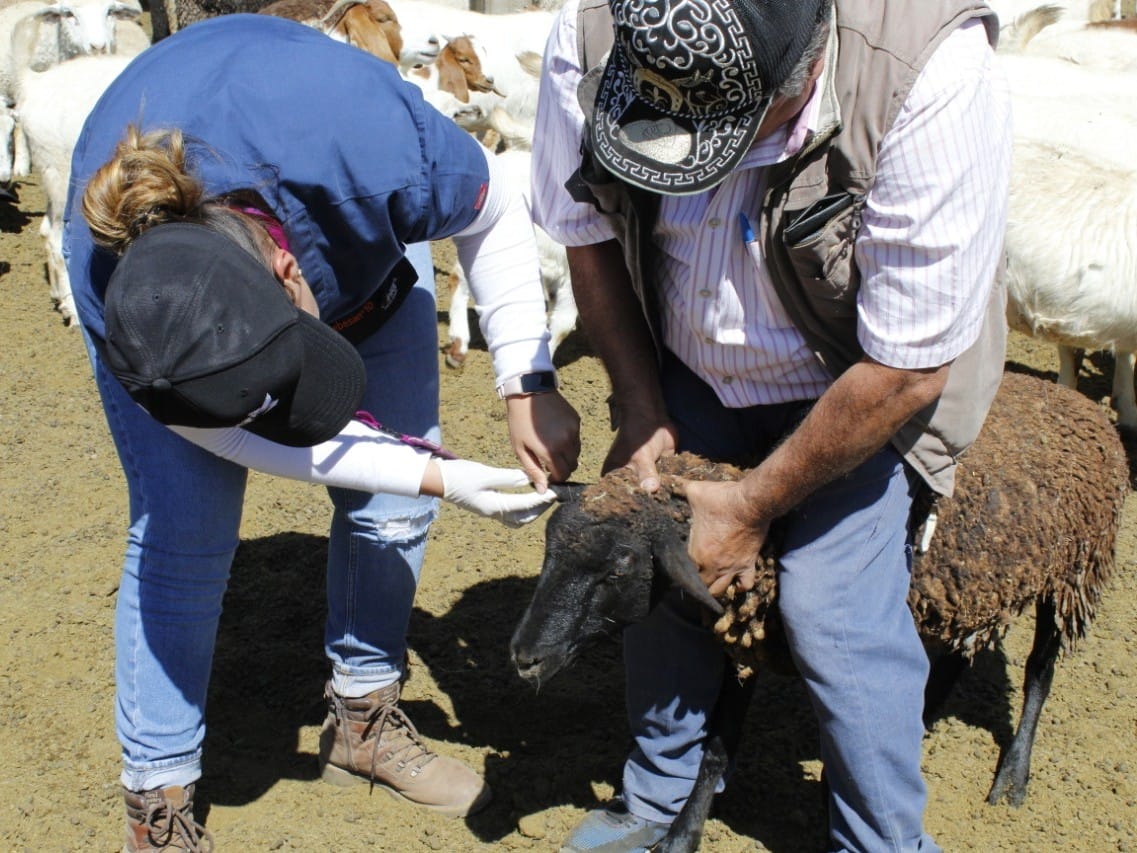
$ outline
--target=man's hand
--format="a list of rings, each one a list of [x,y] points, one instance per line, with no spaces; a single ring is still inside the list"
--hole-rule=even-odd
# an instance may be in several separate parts
[[[742,589],[748,590],[754,587],[759,554],[769,530],[770,521],[758,517],[752,504],[746,497],[741,482],[685,481],[682,486],[692,510],[688,550],[711,594],[717,596],[725,593],[731,582],[736,580]]]
[[[629,467],[634,473],[637,481],[648,493],[658,490],[660,483],[657,465],[658,458],[674,454],[676,449],[676,435],[674,427],[668,422],[650,421],[626,418],[621,420],[616,438],[603,464],[602,473],[622,467]]]

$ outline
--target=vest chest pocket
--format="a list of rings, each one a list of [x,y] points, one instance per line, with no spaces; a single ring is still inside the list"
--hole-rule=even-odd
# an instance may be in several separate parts
[[[861,223],[861,213],[865,199],[865,195],[842,192],[824,197],[801,211],[785,211],[784,216],[787,223],[782,233],[783,243],[793,266],[799,277],[807,299],[822,316],[847,317],[855,315],[859,279],[854,262],[854,242]]]

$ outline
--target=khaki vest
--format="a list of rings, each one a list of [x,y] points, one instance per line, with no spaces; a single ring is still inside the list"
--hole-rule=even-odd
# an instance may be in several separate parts
[[[834,28],[821,81],[823,97],[818,128],[796,157],[771,167],[758,230],[777,296],[821,363],[834,378],[863,357],[856,335],[856,296],[861,282],[852,251],[867,191],[872,186],[880,142],[892,124],[925,62],[942,40],[964,21],[981,17],[992,45],[997,40],[998,22],[990,8],[976,0],[837,0]],[[997,281],[993,288],[980,338],[953,362],[943,395],[903,426],[891,441],[935,492],[951,495],[956,458],[975,440],[1003,373],[1006,337],[1004,288]],[[618,181],[590,156],[587,131],[582,167],[566,185],[576,200],[594,203],[620,233],[630,275],[658,347],[661,343],[657,297],[650,278],[656,259],[650,233],[658,211],[659,196]],[[578,22],[578,54],[585,73],[577,93],[589,123],[600,75],[614,38],[608,0],[581,0]],[[804,211],[831,206],[837,211],[805,235],[792,234],[791,244],[784,233]]]

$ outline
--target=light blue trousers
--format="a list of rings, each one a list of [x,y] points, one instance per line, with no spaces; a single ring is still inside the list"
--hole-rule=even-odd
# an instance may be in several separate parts
[[[115,617],[116,675],[116,727],[123,754],[122,784],[133,790],[187,784],[200,778],[206,698],[222,602],[238,541],[247,470],[214,456],[173,434],[136,405],[88,346],[106,417],[123,466],[129,492],[130,527]],[[406,632],[436,501],[329,489],[333,506],[327,570],[328,613],[324,640],[336,690],[348,695],[364,695],[373,685],[393,681],[402,670],[406,649]],[[358,347],[368,372],[363,406],[383,423],[404,432],[439,439],[439,383],[433,265],[427,243],[408,247],[420,280],[392,320]]]
[[[920,773],[923,693],[929,666],[906,603],[912,560],[907,527],[914,485],[899,455],[888,446],[847,476],[820,490],[790,514],[779,580],[781,611],[794,660],[803,677],[820,727],[820,752],[830,790],[829,811],[831,846],[839,851],[939,851],[921,827],[927,792]],[[725,669],[722,649],[694,615],[670,599],[624,634],[628,713],[636,745],[623,770],[624,795],[633,814],[668,823],[682,807],[692,787],[702,755],[701,745]],[[719,458],[739,458],[768,452],[806,413],[803,404],[764,406],[740,410],[724,409],[711,390],[671,356],[663,367],[668,408],[680,431],[680,448]],[[762,749],[762,744],[743,742],[743,749]]]

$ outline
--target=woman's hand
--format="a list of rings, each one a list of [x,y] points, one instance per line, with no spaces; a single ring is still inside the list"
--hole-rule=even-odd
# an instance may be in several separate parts
[[[713,595],[723,595],[732,581],[737,580],[742,589],[749,590],[754,585],[759,554],[768,534],[769,522],[756,513],[752,502],[746,498],[743,485],[739,482],[684,481],[683,488],[692,512],[687,552],[699,568],[700,575]]]
[[[517,468],[498,468],[463,459],[432,459],[427,466],[420,493],[438,496],[463,509],[484,517],[494,519],[509,527],[519,527],[538,518],[556,499],[552,491],[537,492],[532,489],[528,475]],[[521,488],[523,491],[504,491]]]
[[[580,450],[580,417],[573,407],[558,392],[506,397],[507,418],[513,450],[530,481],[543,493],[546,489],[549,481],[560,482],[567,480],[577,466]]]

